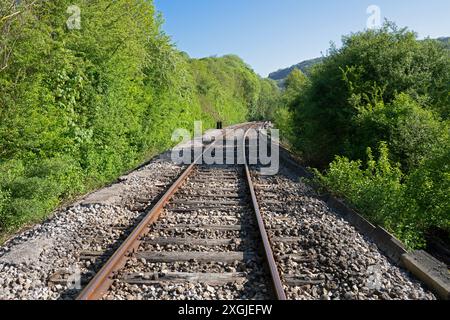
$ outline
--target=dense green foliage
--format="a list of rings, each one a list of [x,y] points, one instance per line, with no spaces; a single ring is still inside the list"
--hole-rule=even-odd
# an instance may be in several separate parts
[[[305,79],[298,73],[291,76],[284,94],[287,110],[282,113],[281,121],[291,123],[290,133],[291,141],[307,163],[322,170],[337,156],[324,175],[318,174],[320,181],[330,189],[345,197],[359,209],[373,220],[384,225],[412,247],[418,247],[424,244],[424,233],[431,228],[439,228],[450,231],[449,189],[450,177],[449,159],[450,73],[450,52],[442,42],[432,40],[418,41],[415,34],[405,29],[398,29],[393,23],[386,23],[384,28],[357,33],[343,38],[343,46],[339,49],[332,47],[329,54],[322,63],[314,67],[309,77]],[[293,77],[297,79],[294,90],[288,89]],[[380,160],[374,162],[372,150],[376,150]]]
[[[385,143],[381,143],[379,151],[380,156],[378,161],[374,161],[370,147],[368,150],[368,162],[364,167],[361,161],[351,161],[344,157],[338,157],[331,164],[325,176],[316,170],[318,181],[341,196],[345,197],[372,221],[382,225],[392,231],[410,247],[419,247],[425,245],[424,234],[427,230],[438,229],[450,231],[450,155],[448,147],[436,150],[432,157],[426,160],[421,167],[415,170],[408,176],[404,177],[399,167],[393,165],[389,158],[389,153]]]
[[[304,92],[309,80],[299,69],[293,69],[293,71],[286,77],[284,85],[284,90],[279,100],[279,105],[276,109],[273,119],[281,133],[281,138],[284,143],[288,145],[296,141],[295,128],[295,124],[293,120],[293,111],[299,102],[299,98],[303,96]]]
[[[170,147],[172,131],[179,127],[193,129],[194,120],[203,120],[205,127],[213,127],[217,119],[229,124],[244,121],[250,116],[257,118],[264,114],[273,96],[277,94],[272,83],[261,79],[237,57],[230,57],[193,60],[176,50],[161,29],[161,19],[155,12],[152,1],[140,0],[97,1],[81,0],[76,3],[80,10],[81,28],[72,28],[66,23],[76,10],[67,10],[74,2],[68,0],[26,1],[1,0],[0,6],[0,231],[9,230],[43,217],[62,201],[108,182],[146,158]]]
[[[449,115],[450,60],[448,51],[442,48],[441,44],[435,41],[416,41],[414,33],[387,25],[383,29],[356,34],[343,38],[343,47],[339,49],[331,48],[329,57],[312,72],[309,85],[297,111],[296,122],[302,138],[299,142],[300,149],[305,151],[305,155],[312,164],[322,167],[329,163],[336,154],[345,155],[353,159],[364,159],[366,147],[376,148],[378,141],[387,141],[390,149],[395,154],[404,152],[397,149],[390,135],[397,135],[399,139],[403,133],[386,132],[385,122],[390,121],[389,116],[393,113],[397,113],[397,121],[408,121],[400,117],[409,117],[409,121],[417,116],[417,126],[434,126],[433,121],[447,120]],[[416,104],[415,111],[428,110],[429,114],[411,114],[410,108],[404,108],[409,114],[403,114],[398,104],[402,104],[408,98],[408,105]],[[424,154],[412,154],[405,157],[401,155],[398,159],[404,167],[422,157]],[[418,138],[425,144],[429,140]],[[427,149],[424,145],[417,149]]]
[[[345,198],[375,222],[381,223],[412,247],[424,245],[424,233],[432,227],[450,231],[450,145],[449,141],[450,91],[450,55],[448,39],[417,41],[414,33],[387,23],[381,30],[371,30],[344,37],[342,49],[331,48],[329,55],[308,71],[308,77],[296,68],[286,79],[282,96],[274,80],[260,78],[239,58],[232,55],[194,60],[177,50],[161,29],[162,20],[149,0],[79,0],[76,5],[81,9],[81,28],[70,29],[66,23],[73,12],[70,0],[0,0],[0,231],[10,231],[26,223],[41,219],[63,201],[111,181],[125,171],[153,155],[172,146],[171,135],[175,128],[193,128],[194,120],[203,120],[205,127],[213,127],[216,121],[223,121],[225,125],[250,120],[273,119],[282,131],[282,138],[287,139],[308,163],[322,170],[316,174],[322,184]]]
[[[233,55],[230,55],[219,58],[212,57],[196,60],[191,60],[191,64],[202,108],[206,112],[214,115],[216,120],[225,120],[229,123],[243,122],[247,118],[253,120],[263,119],[270,115],[270,112],[274,109],[279,97],[279,91],[274,81],[266,79],[262,79],[248,66],[238,57]]]

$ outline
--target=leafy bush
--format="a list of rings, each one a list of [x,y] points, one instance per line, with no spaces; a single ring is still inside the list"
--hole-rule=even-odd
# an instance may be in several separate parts
[[[76,164],[73,160],[67,157],[60,158],[45,159],[35,164],[29,164],[25,167],[21,161],[10,161],[3,164],[0,168],[2,175],[0,179],[0,190],[7,190],[2,192],[2,204],[0,212],[1,213],[2,229],[20,226],[22,224],[31,221],[36,221],[42,218],[62,200],[70,197],[85,190],[83,171]]]
[[[424,230],[434,228],[439,228],[450,233],[450,143],[448,139],[445,144],[439,146],[432,150],[429,157],[422,164],[422,165],[411,174],[406,181],[406,195],[408,200],[414,201],[417,206],[417,213],[415,219],[415,223],[420,229]]]
[[[295,104],[299,104],[299,99],[301,99],[310,83],[309,79],[298,69],[294,69],[288,76],[284,84],[283,100],[283,105],[291,108],[295,108]]]
[[[385,143],[381,143],[379,149],[379,158],[374,160],[371,149],[367,151],[368,160],[363,168],[362,161],[351,161],[344,157],[336,157],[325,174],[316,171],[318,182],[346,199],[357,208],[370,220],[383,226],[398,236],[408,247],[415,248],[423,246],[425,228],[418,228],[418,223],[416,215],[417,209],[414,202],[410,201],[405,192],[406,187],[402,182],[402,171],[390,162],[388,149]]]
[[[274,117],[273,115],[274,122],[276,126],[280,131],[280,139],[287,144],[289,144],[295,141],[295,136],[293,128],[294,128],[294,121],[292,112],[286,107],[281,107],[276,110]]]
[[[361,152],[357,151],[365,146],[374,147],[380,141],[388,141],[389,148],[394,161],[401,163],[405,172],[409,172],[418,167],[421,162],[428,154],[432,150],[434,145],[439,145],[448,139],[448,129],[446,129],[446,125],[437,118],[432,111],[422,108],[420,104],[409,95],[402,93],[395,97],[391,103],[385,104],[381,101],[361,107],[357,105],[358,110],[358,114],[355,118],[355,137],[352,142],[355,158]]]
[[[9,207],[9,193],[6,192],[0,189],[0,228],[3,229],[7,223],[9,219],[8,215],[9,215],[8,209]]]
[[[281,132],[281,138],[284,143],[294,147],[293,143],[298,142],[299,138],[296,134],[295,130],[296,126],[295,112],[294,111],[296,106],[303,97],[305,91],[309,84],[309,80],[299,69],[294,69],[287,77],[284,83],[284,89],[279,99],[279,104],[275,109],[272,117],[266,119],[272,119],[277,127]]]

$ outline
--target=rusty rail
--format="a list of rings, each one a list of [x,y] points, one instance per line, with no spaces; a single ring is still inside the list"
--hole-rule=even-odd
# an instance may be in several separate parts
[[[247,157],[245,155],[245,168],[247,180],[251,195],[252,203],[255,213],[257,221],[260,234],[263,244],[266,261],[269,267],[274,292],[278,300],[287,300],[283,285],[275,259],[273,253],[270,241],[265,226],[264,220],[261,213],[257,199],[255,189],[252,180],[249,168],[248,161]],[[244,150],[246,150],[247,137],[248,131],[245,133],[243,141],[244,145]],[[250,129],[254,128],[256,126],[252,126]]]
[[[201,154],[181,175],[157,203],[148,213],[101,269],[84,289],[77,298],[77,300],[100,300],[114,282],[113,275],[125,266],[128,256],[137,250],[141,244],[141,240],[142,236],[148,233],[152,224],[158,220],[165,206],[193,171],[201,157],[207,151],[214,146],[214,143],[207,148]],[[248,165],[245,163],[245,168],[247,180],[251,195],[252,203],[256,216],[259,230],[264,247],[266,260],[268,264],[276,297],[280,300],[286,300],[286,296],[283,287],[273,254],[268,236],[266,231],[257,200]],[[246,138],[246,133],[244,136],[244,145]],[[256,127],[253,124],[251,128]]]
[[[249,168],[247,164],[245,164],[245,168],[248,184],[250,191],[252,200],[252,204],[256,215],[257,220],[261,238],[263,243],[265,253],[265,257],[270,271],[272,283],[276,296],[278,300],[287,300],[286,295],[284,289],[283,284],[281,280],[278,268],[275,261],[270,241],[268,237],[263,218],[261,214],[251,176]]]
[[[151,225],[158,220],[165,205],[176,192],[193,170],[196,162],[193,162],[183,173],[145,217],[103,267],[85,288],[77,298],[77,300],[100,300],[113,283],[112,275],[125,266],[127,259],[127,255],[138,249],[141,243],[140,239],[142,235],[147,233]]]
[[[192,172],[199,160],[203,157],[204,153],[214,146],[214,143],[203,151],[201,155],[196,159],[188,167],[144,218],[102,268],[83,290],[77,298],[77,300],[100,300],[111,286],[114,280],[112,278],[115,273],[125,266],[127,260],[127,256],[131,254],[138,249],[141,243],[140,238],[148,232],[152,224],[158,220],[162,212],[164,207],[181,186],[186,180]]]

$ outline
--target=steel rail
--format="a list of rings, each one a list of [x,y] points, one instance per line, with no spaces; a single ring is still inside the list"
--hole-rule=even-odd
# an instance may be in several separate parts
[[[213,143],[205,149],[200,156],[196,158],[194,162],[186,169],[169,189],[132,232],[106,263],[78,296],[76,300],[100,300],[114,282],[113,277],[114,274],[125,266],[127,260],[127,256],[131,254],[138,249],[141,243],[140,239],[142,235],[147,234],[152,224],[158,220],[162,212],[164,207],[190,175],[203,155],[213,147],[215,143]]]
[[[111,286],[113,282],[112,275],[125,266],[127,260],[127,256],[133,253],[141,245],[140,237],[148,232],[150,226],[159,219],[163,209],[166,204],[192,172],[195,166],[195,161],[183,173],[164,195],[139,224],[128,237],[119,248],[111,257],[102,268],[80,294],[77,298],[77,300],[100,300]]]
[[[248,164],[247,158],[245,158],[245,168],[248,186],[250,190],[252,202],[256,217],[261,238],[263,243],[266,261],[269,267],[272,283],[276,296],[278,300],[287,300],[286,294],[284,288],[274,256],[270,241],[265,226],[264,220],[261,213],[256,195],[255,189],[253,183]],[[244,152],[246,152],[246,138],[248,130],[244,136]],[[253,125],[251,129],[254,127]]]
[[[190,165],[186,169],[152,209],[148,212],[144,218],[132,232],[101,269],[82,291],[77,298],[77,300],[98,300],[102,298],[114,282],[113,276],[126,265],[128,256],[137,250],[141,244],[141,240],[142,236],[149,232],[151,225],[155,223],[159,218],[165,206],[193,171],[196,166],[205,153],[215,146],[215,142],[205,149],[199,157]],[[286,301],[286,297],[273,254],[262,216],[259,207],[249,168],[246,159],[245,166],[246,176],[252,199],[252,203],[255,213],[261,238],[263,242],[266,260],[269,266],[272,282],[277,299]],[[245,142],[249,128],[244,135],[244,158],[246,150]],[[253,129],[256,125],[251,126]]]

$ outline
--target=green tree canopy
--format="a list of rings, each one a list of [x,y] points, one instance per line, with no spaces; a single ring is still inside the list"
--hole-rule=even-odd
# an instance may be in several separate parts
[[[431,112],[434,119],[448,119],[450,108],[450,53],[439,42],[430,40],[422,41],[416,40],[416,34],[406,29],[400,29],[391,23],[386,23],[383,28],[353,34],[343,38],[343,45],[341,49],[331,48],[329,57],[313,69],[310,80],[311,84],[295,108],[296,123],[299,140],[298,147],[310,161],[319,166],[325,166],[331,161],[335,154],[346,155],[354,159],[364,158],[365,147],[376,148],[376,143],[385,138],[376,131],[370,132],[371,141],[360,140],[359,133],[369,128],[360,128],[366,124],[358,121],[361,110],[374,107],[380,103],[387,105],[393,103],[400,93],[408,95],[420,108]],[[391,145],[391,141],[387,141],[393,152],[397,151]]]

